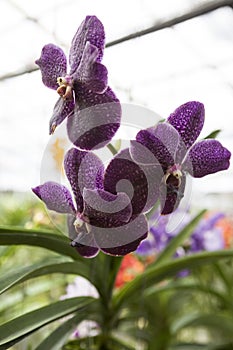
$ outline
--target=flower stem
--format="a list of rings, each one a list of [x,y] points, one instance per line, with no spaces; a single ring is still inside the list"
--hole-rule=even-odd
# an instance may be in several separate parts
[[[100,254],[101,258],[99,262],[102,267],[101,272],[102,270],[102,276],[108,276],[107,282],[102,285],[103,289],[102,293],[100,297],[101,309],[101,334],[99,339],[98,350],[111,350],[110,337],[111,332],[115,329],[116,326],[117,316],[114,312],[113,297],[113,292],[115,284],[116,277],[122,261],[123,257],[117,257],[108,255]]]
[[[107,145],[107,147],[113,155],[116,155],[118,152],[116,148],[110,143]]]

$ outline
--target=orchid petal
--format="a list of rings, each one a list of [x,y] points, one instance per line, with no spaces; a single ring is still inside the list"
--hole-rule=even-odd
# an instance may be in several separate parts
[[[205,176],[209,174],[215,173],[219,171],[228,169],[230,164],[230,159],[231,155],[230,151],[223,147],[219,141],[212,139],[206,139],[208,140],[203,140],[195,144],[189,151],[187,158],[183,164],[183,168],[189,172],[193,177],[198,178]]]
[[[180,106],[168,117],[167,122],[171,124],[179,133],[181,138],[186,146],[186,150],[191,147],[196,140],[200,133],[203,127],[204,121],[204,117],[205,113],[204,106],[202,103],[195,101],[190,101]],[[182,151],[184,156],[185,151]]]
[[[96,61],[98,58],[98,49],[94,46],[87,42],[83,53],[81,61],[76,71],[73,75],[73,79],[85,84],[86,88],[96,93],[103,93],[107,88],[108,77],[108,73],[106,67],[102,64]]]
[[[104,28],[102,24],[99,19],[95,16],[87,16],[83,22],[82,22],[73,38],[71,45],[69,57],[69,61],[71,69],[70,74],[74,74],[78,67],[81,61],[83,52],[85,48],[86,43],[88,42],[92,45],[96,46],[98,50],[97,62],[100,62],[103,56],[103,52],[105,44],[105,37]]]
[[[74,214],[75,210],[73,202],[72,197],[69,191],[66,187],[55,182],[47,182],[34,188],[32,190],[46,205],[49,210],[51,210],[55,211],[59,213]]]
[[[155,127],[139,131],[136,137],[136,141],[131,142],[131,146],[130,151],[133,159],[138,163],[147,165],[151,164],[160,165],[165,169],[174,164],[175,156],[179,143],[180,137],[177,131],[170,124],[166,123],[160,123]]]
[[[84,193],[83,197],[84,201],[84,208],[83,215],[89,218],[90,227],[94,229],[96,226],[105,229],[106,235],[109,228],[121,226],[129,221],[131,217],[132,213],[132,209],[129,197],[124,193],[119,193],[116,195],[110,193],[103,190],[94,190],[84,189]]]
[[[107,89],[103,94],[96,94],[82,86],[77,85],[75,89],[76,97],[75,97],[77,105],[74,114],[68,118],[67,125],[67,130],[70,141],[79,148],[87,150],[97,149],[102,147],[109,143],[120,126],[121,114],[121,106],[118,99],[109,87]]]
[[[61,124],[64,119],[72,114],[74,110],[74,101],[72,100],[65,100],[61,97],[60,97],[55,105],[52,117],[51,117],[49,125],[49,133],[52,134],[55,130],[57,126]]]
[[[82,213],[83,209],[83,192],[84,188],[90,189],[101,188],[103,185],[103,175],[104,167],[102,162],[94,153],[82,151],[75,148],[72,148],[66,153],[64,161],[64,165],[66,174],[71,186],[75,199],[77,206],[77,210]]]
[[[103,252],[112,255],[119,256],[123,256],[127,254],[136,250],[139,245],[141,241],[147,237],[148,230],[148,226],[146,218],[142,213],[133,220],[126,224],[122,226],[105,229],[96,227],[94,233],[95,239],[98,245]]]
[[[56,90],[58,87],[57,79],[58,77],[62,77],[66,75],[67,68],[67,64],[66,57],[62,49],[52,44],[48,44],[43,47],[40,58],[34,62],[40,67],[40,68],[42,75],[42,80],[44,84],[45,85],[50,88]]]
[[[129,149],[125,149],[115,156],[109,164],[105,172],[104,183],[104,189],[109,192],[114,193],[122,192],[126,193],[131,200],[131,204],[133,209],[133,215],[137,215],[147,211],[155,204],[158,198],[159,186],[163,175],[161,167],[149,167],[141,166],[135,163],[130,156]]]

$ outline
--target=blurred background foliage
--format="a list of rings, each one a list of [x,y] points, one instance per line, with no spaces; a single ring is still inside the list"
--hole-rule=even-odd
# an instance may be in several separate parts
[[[55,275],[44,276],[24,282],[1,295],[0,296],[0,324],[2,324],[10,319],[30,311],[41,307],[59,299],[61,295],[65,293],[65,289],[68,283],[73,280],[73,276],[62,274],[53,274]],[[39,229],[50,230],[55,233],[60,234],[62,233],[53,225],[42,203],[36,200],[29,194],[12,192],[9,191],[1,193],[0,210],[0,225],[15,226],[30,229]],[[58,257],[60,254],[41,248],[21,245],[17,246],[12,245],[10,246],[0,246],[0,277],[4,275],[18,267],[28,266],[34,263],[49,259]],[[50,333],[56,326],[55,324],[46,327],[36,335],[33,335],[31,341],[30,338],[17,345],[13,346],[12,349],[22,350],[27,349],[34,349],[34,344]],[[61,215],[60,220],[60,225],[64,219]]]
[[[177,274],[173,279],[167,279],[146,289],[141,285],[137,298],[129,299],[126,305],[121,309],[116,329],[112,336],[112,349],[134,349],[143,350],[168,349],[172,350],[181,349],[233,349],[233,261],[229,258],[225,260],[191,270],[184,277]],[[15,286],[0,296],[0,325],[15,317],[57,301],[66,294],[68,298],[75,296],[75,288],[69,296],[68,285],[72,286],[75,280],[73,275],[60,273],[47,275],[23,282],[19,286]],[[8,192],[2,194],[0,213],[0,225],[18,226],[29,229],[49,230],[59,235],[63,234],[51,223],[43,204],[29,196],[22,201],[22,195]],[[56,258],[60,255],[47,249],[22,245],[14,246],[0,246],[0,261],[1,277],[16,268],[26,266],[52,258]],[[128,282],[132,281],[156,260],[156,255],[142,256],[135,254],[129,254],[123,260],[115,282],[115,293],[120,291]],[[89,326],[86,325],[86,334],[81,336],[77,326],[71,329],[65,345],[53,349],[95,349],[95,344],[91,335]],[[60,320],[45,326],[11,348],[17,350],[24,350],[35,349],[38,344],[62,324]],[[233,230],[231,218],[226,214],[216,225],[222,229],[225,242],[225,249],[232,248]],[[76,283],[77,295],[80,295],[79,283]],[[119,348],[118,339],[124,339]],[[4,345],[0,345],[0,349],[5,349]],[[61,216],[61,223],[65,219]]]

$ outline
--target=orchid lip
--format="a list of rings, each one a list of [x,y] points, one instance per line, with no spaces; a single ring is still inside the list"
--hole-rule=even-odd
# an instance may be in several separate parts
[[[77,231],[77,229],[82,227],[84,223],[84,221],[79,217],[77,217],[74,222],[74,226],[76,231]]]
[[[165,175],[164,176],[164,181],[167,185],[168,180],[170,177],[170,176],[174,177],[178,180],[177,187],[180,187],[181,183],[181,179],[183,175],[181,170],[181,166],[177,164],[174,165],[168,169]]]
[[[76,216],[76,218],[73,224],[75,228],[75,231],[78,233],[80,233],[80,228],[82,228],[84,224],[85,226],[88,234],[89,233],[91,232],[91,226],[89,222],[89,218],[85,216],[78,213]]]
[[[59,86],[56,91],[64,100],[72,100],[73,98],[73,82],[71,77],[69,76],[65,76],[67,77],[59,77],[57,78],[57,82]]]

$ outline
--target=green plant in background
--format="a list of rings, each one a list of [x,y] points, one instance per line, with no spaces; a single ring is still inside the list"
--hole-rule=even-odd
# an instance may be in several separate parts
[[[45,277],[51,274],[52,280],[49,289],[54,290],[62,286],[57,273],[63,276],[72,275],[84,276],[98,290],[98,297],[86,296],[81,296],[60,300],[60,296],[54,296],[52,305],[47,298],[47,305],[37,308],[32,304],[33,311],[28,312],[22,311],[22,315],[14,318],[0,326],[0,345],[2,349],[7,349],[27,337],[31,340],[33,349],[106,349],[191,349],[198,345],[187,343],[180,344],[179,339],[194,339],[195,329],[202,328],[213,331],[213,341],[209,341],[209,345],[199,345],[203,349],[217,349],[224,345],[226,350],[231,348],[228,344],[232,344],[232,293],[231,266],[232,250],[227,250],[199,253],[175,259],[173,257],[176,250],[195,228],[205,212],[201,212],[171,241],[154,262],[148,264],[145,270],[119,288],[114,287],[116,277],[123,259],[102,254],[88,260],[79,256],[67,243],[68,239],[54,233],[20,228],[1,228],[0,245],[28,245],[36,246],[38,256],[42,246],[49,253],[37,263],[15,268],[3,275],[0,281],[2,300],[9,294],[8,290],[18,285],[32,285],[34,277],[38,279],[38,294],[34,294],[34,299],[44,293],[41,275]],[[90,332],[84,337],[66,342],[82,320],[92,320],[98,324],[98,333],[92,337]],[[179,278],[177,273],[185,268],[192,270],[192,274],[185,278]],[[6,307],[7,311],[12,308],[16,315],[20,311],[14,309],[17,299],[13,293],[13,300],[11,306]],[[39,332],[40,337],[31,337],[33,333],[45,328],[45,332]],[[25,296],[29,306],[33,297],[29,295]],[[48,325],[54,322],[55,326],[47,331]],[[226,264],[218,262],[222,259],[230,261]],[[60,288],[60,295],[64,294],[64,289]],[[207,268],[201,268],[206,264],[211,265]],[[59,319],[63,320],[59,324],[55,321]],[[64,319],[68,314],[73,317]],[[191,336],[187,330],[192,330]],[[59,253],[55,257],[54,252]]]
[[[79,28],[72,41],[69,57],[70,69],[67,74],[67,62],[64,52],[53,44],[45,45],[37,62],[41,70],[43,83],[48,87],[57,91],[60,96],[50,121],[50,134],[65,119],[67,124],[67,134],[73,146],[64,157],[64,169],[71,189],[54,181],[48,181],[34,188],[33,192],[45,203],[48,209],[66,216],[60,216],[60,227],[68,226],[68,237],[61,235],[57,228],[52,228],[38,205],[31,202],[2,215],[0,238],[2,264],[0,281],[1,303],[0,349],[17,348],[24,345],[35,350],[68,349],[119,350],[231,349],[233,343],[232,330],[233,319],[231,299],[232,295],[232,283],[230,278],[232,250],[213,248],[199,226],[206,211],[202,210],[171,237],[162,231],[161,216],[171,214],[178,208],[184,194],[187,176],[200,177],[228,169],[231,153],[215,139],[216,131],[203,140],[196,142],[204,123],[204,105],[196,101],[187,102],[179,107],[165,120],[150,128],[140,131],[127,149],[117,150],[109,143],[120,126],[121,112],[120,102],[108,85],[106,66],[101,63],[104,47],[104,31],[102,23],[94,16],[87,16]],[[88,284],[87,293],[80,293],[81,281],[77,282],[77,294],[68,293],[64,298],[65,288],[72,275],[83,277]],[[114,156],[105,168],[100,158],[92,151],[107,145]],[[157,248],[156,257],[151,260],[138,256],[148,245],[152,248]],[[152,211],[156,208],[157,229],[150,223]],[[80,327],[86,324],[86,332],[81,333]],[[206,338],[201,340],[198,332],[202,331]],[[154,238],[153,244],[148,233],[149,229]],[[122,284],[122,275],[127,279]],[[181,247],[184,254],[179,254]]]

